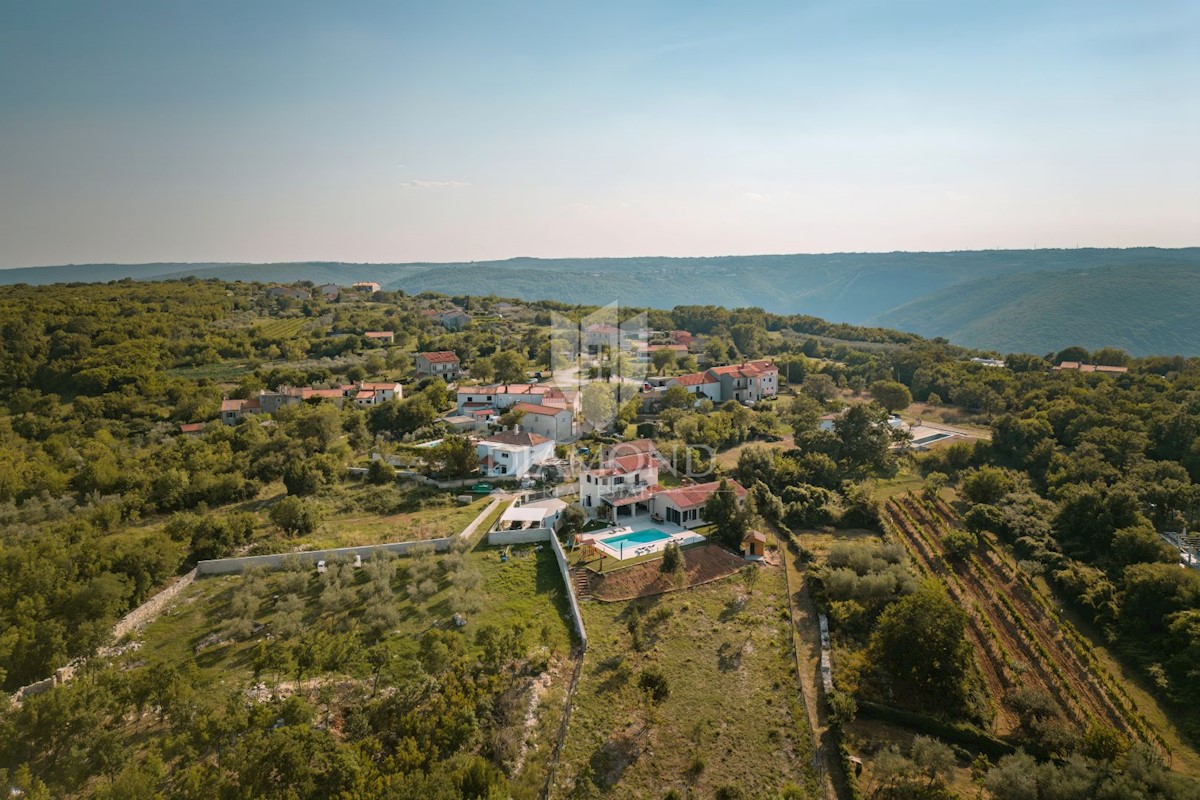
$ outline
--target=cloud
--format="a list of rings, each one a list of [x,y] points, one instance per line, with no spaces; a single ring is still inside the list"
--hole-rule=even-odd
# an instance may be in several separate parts
[[[742,199],[756,203],[770,202],[784,200],[790,198],[791,192],[787,190],[771,193],[764,193],[749,191],[744,192],[740,195]]]
[[[448,181],[414,180],[402,182],[400,185],[405,187],[427,189],[455,189],[468,187],[472,184],[465,182],[452,180]]]

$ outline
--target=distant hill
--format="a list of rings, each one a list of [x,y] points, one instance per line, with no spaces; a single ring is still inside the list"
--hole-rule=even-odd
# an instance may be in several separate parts
[[[934,336],[944,336],[961,345],[1008,352],[1048,352],[1074,343],[1092,349],[1110,345],[1120,347],[1135,355],[1160,354],[1200,355],[1200,266],[1182,265],[1134,265],[1085,270],[1023,273],[972,281],[934,292],[874,318],[872,324]]]
[[[227,266],[219,263],[199,263],[190,265],[165,262],[133,265],[111,264],[92,264],[30,267],[0,270],[0,285],[10,285],[23,283],[31,285],[44,285],[58,283],[99,283],[128,278],[142,280],[159,278],[185,267],[201,271]]]
[[[1200,320],[1167,326],[1125,310],[1173,308],[1191,287],[1176,287],[1200,269],[1200,248],[1174,249],[1134,248],[1130,249],[1009,250],[932,253],[858,253],[737,256],[702,258],[517,259],[463,263],[356,264],[335,262],[114,265],[85,265],[0,271],[0,284],[187,277],[288,282],[299,280],[345,284],[362,280],[377,281],[386,289],[560,300],[569,303],[600,304],[618,301],[625,305],[666,308],[689,304],[760,307],[777,313],[800,313],[856,324],[881,324],[989,349],[1048,351],[1075,343],[1124,347],[1135,354],[1168,353],[1200,354]],[[1067,318],[1056,310],[1073,301],[1063,287],[1085,283],[1109,269],[1126,271],[1130,278],[1104,277],[1106,288],[1089,289],[1096,299]],[[1168,282],[1133,279],[1138,271],[1172,276]],[[1076,275],[1061,282],[1055,276]]]

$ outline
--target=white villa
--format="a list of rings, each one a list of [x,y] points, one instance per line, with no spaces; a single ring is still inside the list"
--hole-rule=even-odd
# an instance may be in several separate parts
[[[579,477],[580,502],[589,516],[611,519],[615,522],[647,514],[652,521],[689,529],[706,524],[701,515],[703,507],[711,495],[719,489],[720,481],[686,485],[668,489],[658,484],[660,457],[652,442],[646,439],[616,445],[614,454],[604,459],[597,469],[584,470]],[[728,485],[741,502],[746,496],[748,491],[730,478]]]
[[[554,444],[553,440],[535,433],[514,431],[504,431],[479,439],[476,444],[476,451],[480,459],[480,475],[487,477],[518,479],[527,475],[535,466],[539,466],[554,458]]]

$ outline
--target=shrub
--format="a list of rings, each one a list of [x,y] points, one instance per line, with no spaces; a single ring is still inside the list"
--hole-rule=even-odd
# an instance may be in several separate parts
[[[669,687],[667,679],[658,669],[650,667],[641,671],[638,682],[641,689],[645,692],[652,703],[659,704],[669,696]]]
[[[371,462],[368,468],[367,477],[370,482],[377,485],[384,485],[396,481],[396,471],[388,462],[382,459],[376,459]]]
[[[288,496],[276,503],[269,512],[269,517],[272,523],[289,535],[312,533],[320,524],[320,511],[316,505],[293,496]]]
[[[942,540],[947,555],[950,559],[958,561],[965,560],[978,546],[978,538],[976,534],[966,530],[955,529],[946,533]]]

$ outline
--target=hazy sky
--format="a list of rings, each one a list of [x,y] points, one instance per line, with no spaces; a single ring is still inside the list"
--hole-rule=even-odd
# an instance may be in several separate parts
[[[0,0],[0,266],[93,262],[281,260],[403,261],[548,256],[682,255],[1053,246],[1200,245],[1200,2],[984,2],[976,0],[579,2],[288,2]]]

